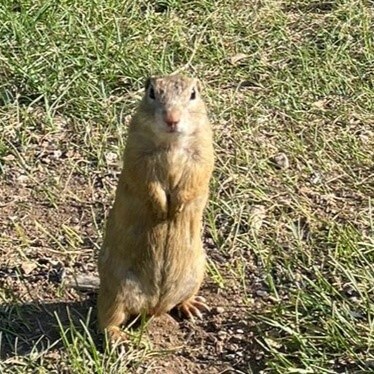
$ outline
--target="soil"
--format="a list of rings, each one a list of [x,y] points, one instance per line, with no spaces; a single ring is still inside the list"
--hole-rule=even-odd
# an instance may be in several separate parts
[[[97,275],[97,253],[101,240],[100,236],[110,204],[119,169],[109,169],[84,176],[71,166],[84,158],[68,134],[64,134],[57,145],[45,135],[34,134],[26,152],[22,153],[23,161],[10,154],[2,158],[3,177],[0,181],[0,204],[1,208],[0,223],[2,230],[0,238],[0,284],[3,299],[0,305],[0,324],[3,331],[0,356],[9,362],[36,350],[49,349],[45,359],[59,366],[64,348],[60,332],[73,324],[77,330],[82,330],[80,320],[87,321],[92,338],[97,346],[103,346],[103,337],[96,332],[95,293],[81,293],[63,284],[66,277],[73,274]],[[222,264],[228,259],[222,256],[209,237],[205,236],[205,247],[226,281],[224,289],[208,278],[200,291],[211,307],[211,311],[204,314],[204,319],[193,322],[180,319],[175,313],[154,319],[149,323],[146,339],[157,354],[130,369],[135,373],[203,373],[225,373],[258,372],[261,367],[262,352],[256,341],[256,327],[249,314],[250,307],[243,304],[240,289],[230,278]]]

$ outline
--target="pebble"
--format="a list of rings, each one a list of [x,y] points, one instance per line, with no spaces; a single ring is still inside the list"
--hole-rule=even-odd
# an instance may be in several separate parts
[[[289,161],[287,156],[283,153],[278,153],[280,154],[275,155],[272,160],[278,169],[287,169],[289,166]]]
[[[217,314],[221,314],[224,313],[225,309],[222,307],[216,307],[216,310],[215,310]]]
[[[310,183],[314,184],[318,184],[321,183],[322,179],[322,177],[321,173],[318,172],[316,171],[312,173],[310,177]]]
[[[29,179],[30,178],[26,175],[21,175],[17,177],[17,181],[21,183],[24,183],[28,181]]]
[[[257,290],[256,293],[257,296],[264,297],[268,296],[268,292],[267,292],[263,290]]]

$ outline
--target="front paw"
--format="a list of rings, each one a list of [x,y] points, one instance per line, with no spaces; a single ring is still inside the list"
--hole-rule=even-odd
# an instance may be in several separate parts
[[[162,221],[166,220],[168,216],[168,212],[166,208],[166,210],[164,210],[158,209],[160,210],[155,211],[155,215],[157,219],[158,220]]]
[[[171,218],[177,215],[183,211],[185,207],[185,201],[180,194],[175,194],[175,193],[170,196],[169,216]]]
[[[166,220],[168,215],[168,199],[166,194],[164,190],[161,186],[157,184],[153,184],[149,190],[149,204],[151,208],[153,214],[156,218],[158,220]]]
[[[168,206],[166,197],[165,195],[165,199],[161,198],[152,200],[150,203],[153,214],[156,218],[158,220],[162,221],[167,219],[168,213]]]

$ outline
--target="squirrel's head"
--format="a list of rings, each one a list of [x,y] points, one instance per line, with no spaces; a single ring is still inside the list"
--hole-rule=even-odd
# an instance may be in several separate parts
[[[145,92],[142,109],[146,111],[147,118],[147,123],[152,127],[152,131],[158,135],[164,137],[169,137],[192,134],[201,123],[200,118],[206,119],[206,113],[205,106],[200,96],[200,82],[196,79],[178,75],[171,75],[162,77],[152,77],[146,80]]]

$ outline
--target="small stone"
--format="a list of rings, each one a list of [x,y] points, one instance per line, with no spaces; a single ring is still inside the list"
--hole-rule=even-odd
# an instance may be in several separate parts
[[[313,172],[310,177],[310,183],[315,184],[317,184],[321,182],[322,181],[322,177],[321,173],[320,173],[316,171],[317,172]]]
[[[110,164],[114,163],[117,159],[118,157],[116,153],[112,152],[109,152],[105,154],[105,158],[108,164]]]
[[[71,222],[75,224],[79,223],[79,221],[78,217],[72,217],[71,220]]]
[[[233,343],[228,343],[226,347],[228,351],[232,352],[236,352],[237,351],[239,347],[238,345]]]
[[[325,110],[325,108],[327,101],[326,99],[321,99],[323,100],[319,100],[313,103],[312,104],[313,107],[317,109],[324,110]]]
[[[21,267],[25,275],[26,275],[30,274],[33,270],[37,268],[37,264],[33,262],[29,261],[28,261],[21,263]]]
[[[289,166],[289,161],[287,156],[283,153],[278,153],[280,154],[275,155],[272,159],[273,162],[278,169],[287,169]]]
[[[360,302],[359,298],[355,296],[353,296],[349,298],[351,302],[356,303],[354,304],[359,304]]]
[[[225,309],[223,307],[217,306],[219,307],[216,307],[215,311],[217,314],[221,314],[224,313]]]
[[[26,183],[29,179],[27,175],[20,175],[17,177],[17,181],[23,184],[24,183]]]
[[[267,292],[263,290],[257,290],[256,293],[257,296],[262,297],[266,297],[268,296],[268,292]]]
[[[62,155],[62,151],[60,150],[57,150],[53,151],[52,157],[56,159],[59,159]]]
[[[238,341],[241,342],[244,338],[245,337],[241,334],[236,334],[232,336],[234,340],[234,341]]]
[[[5,161],[11,161],[15,160],[15,156],[13,154],[9,154],[1,158]]]

